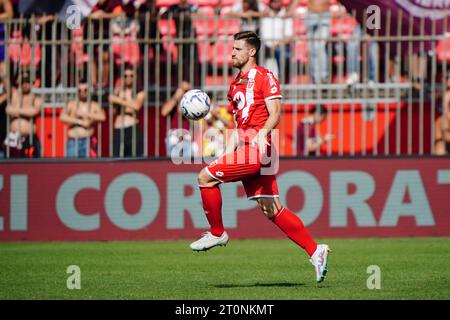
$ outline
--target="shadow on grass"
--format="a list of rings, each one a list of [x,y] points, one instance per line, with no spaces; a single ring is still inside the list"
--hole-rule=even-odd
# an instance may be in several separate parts
[[[302,283],[255,283],[253,284],[222,284],[214,285],[215,288],[235,288],[254,287],[298,287],[306,285]]]

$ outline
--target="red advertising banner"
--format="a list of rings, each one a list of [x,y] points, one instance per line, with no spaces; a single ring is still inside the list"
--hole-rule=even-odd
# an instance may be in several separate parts
[[[197,185],[197,175],[202,165],[177,165],[167,161],[145,161],[0,163],[0,241],[74,241],[97,240],[139,240],[196,238],[209,227],[204,215]],[[386,159],[286,159],[280,161],[280,170],[277,177],[282,203],[300,216],[314,237],[388,237],[411,236],[450,236],[450,162],[448,158],[390,158]],[[222,185],[223,204],[223,221],[231,238],[255,238],[284,237],[283,233],[259,211],[254,201],[247,200],[242,186],[240,182]]]

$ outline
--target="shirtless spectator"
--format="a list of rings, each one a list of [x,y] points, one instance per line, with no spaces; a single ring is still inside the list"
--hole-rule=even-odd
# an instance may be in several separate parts
[[[137,114],[145,103],[145,91],[140,91],[134,94],[133,86],[135,79],[135,73],[134,68],[130,65],[126,65],[125,68],[124,75],[123,88],[116,89],[115,94],[109,96],[109,102],[113,104],[115,117],[114,123],[113,146],[113,157],[129,157],[142,156],[143,152],[143,141],[142,130],[137,117]]]
[[[89,101],[88,85],[86,80],[81,80],[78,86],[78,92],[77,99],[71,100],[67,103],[67,108],[60,114],[60,120],[64,123],[68,125],[68,129],[67,133],[68,137],[66,148],[66,156],[83,158],[96,156],[95,149],[95,143],[92,138],[94,131],[94,124],[105,120],[105,114],[100,105],[94,101]]]
[[[36,134],[36,126],[35,121],[40,112],[42,104],[42,100],[31,92],[31,81],[28,73],[23,73],[19,79],[20,85],[19,89],[14,88],[12,92],[11,103],[6,107],[6,112],[10,117],[10,130],[4,142],[7,156],[11,158],[39,158],[41,151],[40,143]]]

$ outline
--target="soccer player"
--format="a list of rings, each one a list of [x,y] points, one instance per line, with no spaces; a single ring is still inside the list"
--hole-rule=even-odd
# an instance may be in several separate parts
[[[214,247],[226,245],[229,239],[223,225],[221,216],[222,200],[219,184],[229,182],[242,181],[249,200],[256,200],[264,214],[273,222],[293,241],[307,252],[315,269],[317,282],[321,282],[326,278],[329,248],[326,244],[317,244],[308,232],[300,218],[280,203],[275,174],[263,174],[262,157],[271,147],[270,132],[279,124],[281,109],[281,93],[278,81],[270,71],[256,64],[256,58],[262,42],[253,31],[243,31],[235,34],[232,55],[232,65],[240,71],[231,85],[228,93],[228,97],[237,123],[237,127],[224,155],[200,171],[198,178],[204,210],[211,228],[201,238],[190,245],[193,251],[204,251]],[[254,156],[256,152],[256,162]]]

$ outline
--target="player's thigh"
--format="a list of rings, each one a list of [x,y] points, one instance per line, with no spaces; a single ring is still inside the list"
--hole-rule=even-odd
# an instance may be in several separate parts
[[[260,165],[259,161],[253,161],[246,156],[245,152],[248,152],[248,150],[244,150],[243,148],[239,148],[232,153],[224,155],[215,161],[210,164],[209,166],[205,167],[205,171],[212,177],[221,182],[233,182],[248,179],[260,173]]]

